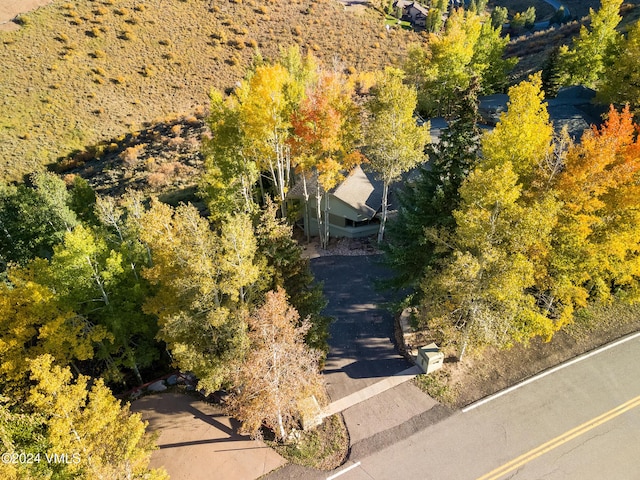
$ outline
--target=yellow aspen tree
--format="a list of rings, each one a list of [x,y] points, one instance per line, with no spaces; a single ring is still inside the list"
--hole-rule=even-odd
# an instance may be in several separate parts
[[[0,281],[0,371],[4,393],[11,391],[20,396],[26,378],[29,361],[42,354],[52,354],[62,365],[94,358],[94,344],[104,340],[108,341],[111,337],[104,327],[91,324],[85,317],[61,305],[56,296],[55,291],[34,281],[32,273],[28,269],[16,268],[9,271],[10,286]],[[38,261],[46,264],[45,260]]]
[[[637,301],[640,296],[640,207],[640,143],[638,139],[638,126],[634,125],[628,106],[621,113],[612,108],[603,126],[586,132],[580,144],[574,146],[567,152],[565,169],[557,178],[555,186],[559,198],[564,204],[554,236],[556,238],[552,263],[553,279],[559,296],[568,310],[586,305],[589,299],[610,300],[614,294],[629,301]]]
[[[470,347],[489,345],[508,347],[518,342],[525,343],[535,336],[550,338],[556,328],[554,322],[539,309],[530,290],[535,284],[535,266],[529,254],[537,244],[547,242],[558,206],[552,199],[528,205],[521,204],[522,188],[509,161],[488,170],[475,169],[467,178],[460,189],[461,205],[454,213],[457,228],[452,235],[442,235],[435,231],[426,233],[444,248],[451,249],[451,254],[435,266],[428,269],[421,286],[424,294],[422,309],[423,322],[434,331],[447,332],[443,341],[457,344],[460,359]]]
[[[256,280],[259,272],[253,267],[252,254],[256,247],[255,240],[247,241],[243,235],[254,235],[252,230],[243,219],[230,225],[231,232],[224,241],[211,229],[207,220],[203,218],[195,207],[184,205],[173,208],[154,199],[149,210],[140,217],[140,238],[150,249],[153,265],[143,271],[143,276],[157,287],[156,294],[145,301],[144,311],[157,316],[159,325],[158,338],[166,342],[178,368],[192,371],[197,375],[200,387],[210,392],[218,389],[228,379],[236,364],[242,361],[246,344],[246,307],[241,300],[247,287]]]
[[[128,405],[122,406],[100,378],[89,385],[89,377],[81,375],[74,380],[69,369],[55,365],[51,355],[43,355],[30,362],[31,380],[35,383],[30,389],[26,405],[45,417],[49,447],[45,455],[65,455],[66,469],[69,474],[89,479],[167,479],[167,473],[162,469],[148,470],[151,451],[154,449],[153,440],[145,433],[146,423],[141,420],[140,414],[131,414]]]
[[[601,81],[605,71],[612,64],[616,57],[621,39],[621,35],[616,29],[621,19],[620,10],[623,0],[601,0],[600,8],[596,11],[590,9],[590,15],[591,22],[589,28],[583,25],[578,36],[574,41],[571,48],[561,47],[560,54],[560,65],[564,72],[563,84],[568,85],[581,84],[591,88],[597,87]]]
[[[249,79],[242,82],[235,93],[238,103],[239,123],[244,140],[246,155],[255,160],[260,170],[264,172],[272,183],[284,214],[286,213],[285,200],[291,177],[291,158],[287,140],[289,135],[290,123],[289,117],[290,109],[289,97],[285,89],[292,81],[289,73],[281,64],[258,66]]]
[[[401,175],[425,160],[425,147],[430,140],[429,124],[418,126],[414,117],[417,101],[417,93],[413,88],[403,84],[403,73],[396,69],[387,69],[379,78],[367,107],[369,118],[366,128],[366,145],[364,150],[372,168],[383,182],[383,189],[380,225],[377,239],[379,244],[383,241],[388,212],[388,196],[390,184],[399,179]]]
[[[530,186],[535,177],[538,167],[551,152],[553,136],[553,127],[544,100],[541,77],[539,73],[529,77],[529,81],[524,81],[509,89],[509,97],[508,110],[500,115],[500,120],[494,129],[483,137],[481,147],[483,158],[483,168],[492,168],[510,162],[519,179],[526,187]]]

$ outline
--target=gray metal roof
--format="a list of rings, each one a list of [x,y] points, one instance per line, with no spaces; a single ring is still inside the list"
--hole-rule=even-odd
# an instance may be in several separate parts
[[[383,182],[375,178],[375,173],[363,170],[360,166],[356,166],[349,174],[345,180],[332,192],[334,196],[368,217],[372,219],[381,207],[382,198]]]
[[[378,180],[373,172],[364,169],[358,165],[349,172],[344,180],[334,189],[330,191],[332,195],[352,208],[360,214],[368,218],[373,218],[381,207],[383,185],[382,181]],[[300,199],[304,198],[303,182],[299,178],[296,183],[290,190],[288,194],[288,198],[296,198]],[[306,180],[307,190],[310,197],[315,197],[317,185],[317,177],[315,173]],[[321,186],[321,191],[324,195],[324,191]]]

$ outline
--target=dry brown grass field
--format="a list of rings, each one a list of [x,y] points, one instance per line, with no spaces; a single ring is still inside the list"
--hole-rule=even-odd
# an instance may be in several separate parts
[[[336,66],[347,71],[370,70],[401,62],[408,45],[423,40],[419,34],[401,30],[386,32],[381,16],[371,9],[347,10],[335,0],[54,0],[51,4],[20,17],[21,28],[15,31],[0,31],[0,140],[0,180],[19,180],[23,175],[87,147],[141,130],[145,124],[171,122],[175,115],[189,115],[206,110],[210,88],[228,89],[244,76],[258,51],[266,58],[276,58],[280,48],[298,44],[303,51],[311,51],[327,66]],[[508,55],[523,56],[513,78],[514,82],[539,69],[551,48],[559,43],[568,43],[580,26],[576,24],[512,40]],[[599,0],[566,2],[573,14],[587,13],[589,7],[598,8]],[[638,17],[640,1],[626,1],[625,13],[634,19]]]
[[[381,17],[368,9],[356,13],[348,12],[334,0],[56,0],[50,5],[21,16],[22,29],[0,33],[0,159],[0,179],[17,180],[23,175],[89,145],[139,129],[143,123],[175,114],[189,113],[208,104],[208,93],[212,87],[223,89],[231,87],[244,76],[258,50],[268,59],[277,56],[280,48],[297,44],[305,51],[311,51],[327,65],[346,69],[371,70],[400,61],[408,43],[420,40],[414,33],[403,31],[386,32]]]

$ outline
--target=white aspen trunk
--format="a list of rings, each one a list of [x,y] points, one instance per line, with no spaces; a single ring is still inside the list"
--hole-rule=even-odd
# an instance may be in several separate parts
[[[137,274],[136,266],[134,262],[130,262],[130,265],[132,269],[136,281],[140,280]]]
[[[327,192],[325,195],[325,204],[323,216],[324,233],[324,240],[325,244],[324,248],[327,249],[330,235],[329,211],[329,196]]]
[[[246,176],[242,175],[241,179],[242,189],[242,195],[244,199],[245,207],[245,212],[251,212],[251,188],[247,180]]]
[[[388,209],[388,192],[389,186],[387,181],[385,181],[383,186],[382,209],[382,216],[379,229],[377,241],[380,243],[383,241],[384,232],[387,219]]]
[[[459,356],[458,361],[460,362],[462,361],[466,351],[468,342],[468,335],[465,333],[464,337]]]
[[[322,216],[321,203],[321,192],[320,185],[318,182],[317,186],[316,199],[316,213],[318,228],[318,233],[320,240],[320,247],[324,250],[326,247],[324,239],[324,228]]]
[[[285,187],[289,185],[291,178],[291,156],[290,147],[287,145],[285,145],[285,156],[284,154],[285,160]]]
[[[310,243],[310,224],[309,226],[310,219],[309,204],[308,206],[309,200],[309,195],[306,182],[306,177],[303,170],[302,175],[303,186],[304,200],[304,220],[305,232],[307,239],[307,243]]]
[[[274,134],[274,149],[276,156],[276,160],[275,171],[273,170],[273,166],[271,166],[272,175],[280,200],[280,206],[283,219],[286,217],[285,190],[286,185],[285,180],[286,177],[285,172],[285,161],[284,146],[280,140],[280,136],[276,131]]]
[[[101,293],[102,299],[105,305],[108,306],[109,304],[109,298],[97,270],[94,266],[89,256],[85,257],[91,268],[93,273],[93,278],[95,282]]]
[[[132,368],[137,379],[139,383],[139,385],[143,385],[143,380],[136,361],[135,362],[135,358],[132,359]],[[133,357],[133,353],[132,356]]]
[[[286,437],[286,434],[283,423],[282,415],[279,409],[277,416],[278,420],[278,425],[280,432],[280,436],[283,441]]]

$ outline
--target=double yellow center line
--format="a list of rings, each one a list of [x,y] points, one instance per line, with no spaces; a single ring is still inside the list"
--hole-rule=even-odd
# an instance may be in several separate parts
[[[541,445],[486,474],[476,480],[496,480],[505,475],[567,442],[595,428],[640,405],[640,395],[588,421]]]

